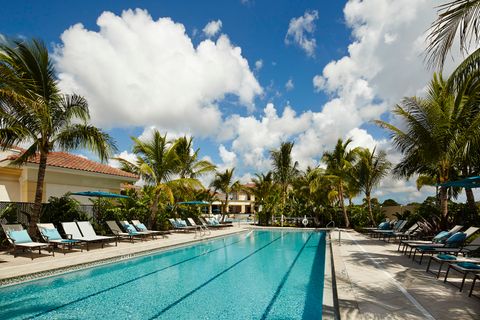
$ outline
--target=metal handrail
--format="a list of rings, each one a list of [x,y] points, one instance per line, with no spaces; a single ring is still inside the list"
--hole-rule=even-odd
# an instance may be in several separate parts
[[[329,222],[326,226],[326,228],[329,228],[330,224],[333,224],[333,228],[335,228],[335,223],[333,220]]]

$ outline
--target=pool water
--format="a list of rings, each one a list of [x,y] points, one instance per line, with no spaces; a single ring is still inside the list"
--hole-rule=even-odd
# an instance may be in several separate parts
[[[149,255],[0,289],[0,319],[151,319],[321,319],[322,305],[325,252],[325,232],[256,231],[235,235]]]

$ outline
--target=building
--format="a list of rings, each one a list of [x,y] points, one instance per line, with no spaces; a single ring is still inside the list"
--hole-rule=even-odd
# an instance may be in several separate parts
[[[227,212],[231,214],[240,214],[238,213],[246,214],[255,213],[255,199],[254,195],[252,195],[245,191],[232,192],[234,193],[229,194],[228,208]],[[225,198],[225,194],[217,193],[216,195],[217,201],[212,202],[212,214],[221,213],[222,203]],[[243,187],[249,187],[252,185],[248,184]]]
[[[139,178],[135,175],[107,165],[90,160],[80,156],[64,152],[51,152],[48,157],[44,188],[43,189],[43,200],[46,202],[50,196],[61,196],[68,192],[91,191],[93,190],[119,193],[123,183],[135,183]],[[39,160],[39,156],[28,161],[28,163],[20,167],[11,165],[11,161],[16,159],[25,149],[15,147],[0,151],[0,201],[19,202],[34,202]],[[72,196],[82,204],[92,204],[87,197],[80,197]]]

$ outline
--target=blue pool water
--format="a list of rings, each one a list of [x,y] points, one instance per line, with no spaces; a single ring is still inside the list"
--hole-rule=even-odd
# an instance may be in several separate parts
[[[240,234],[120,262],[8,287],[0,288],[0,319],[178,319],[321,319],[325,252],[325,232],[255,231],[247,234]]]

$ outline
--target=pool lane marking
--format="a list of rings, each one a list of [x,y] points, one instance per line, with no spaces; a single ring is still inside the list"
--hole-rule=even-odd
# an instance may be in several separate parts
[[[349,235],[351,234],[346,233],[351,240],[360,248],[360,250],[364,252],[368,259],[372,261],[378,268],[378,269],[384,273],[403,294],[422,314],[426,318],[424,319],[435,320],[432,314],[429,313],[401,284],[394,277],[394,276],[384,269],[380,263],[371,257],[369,253],[354,239]]]
[[[284,275],[273,296],[263,314],[261,318],[262,320],[266,319],[272,308],[279,295],[285,284],[292,270],[304,249],[311,238],[313,234],[313,233],[309,235],[309,236],[297,254],[295,258]]]
[[[229,267],[220,272],[192,290],[165,307],[159,312],[153,316],[149,318],[149,320],[156,319],[164,313],[172,308],[207,285],[224,274],[238,265],[249,258],[278,240],[284,237],[284,233],[278,237],[261,247],[252,252]]]
[[[125,282],[120,283],[116,285],[99,291],[75,300],[41,312],[23,319],[33,319],[38,317],[71,305],[88,299],[90,298],[109,291],[149,276],[160,272],[178,265],[191,261],[195,259],[225,248],[240,242],[246,239],[251,234],[247,234],[246,236],[239,240],[231,243],[227,245],[224,245],[216,249],[206,251],[200,254],[178,262],[173,264],[151,272],[145,274],[129,280]],[[261,232],[260,235],[265,232]]]

